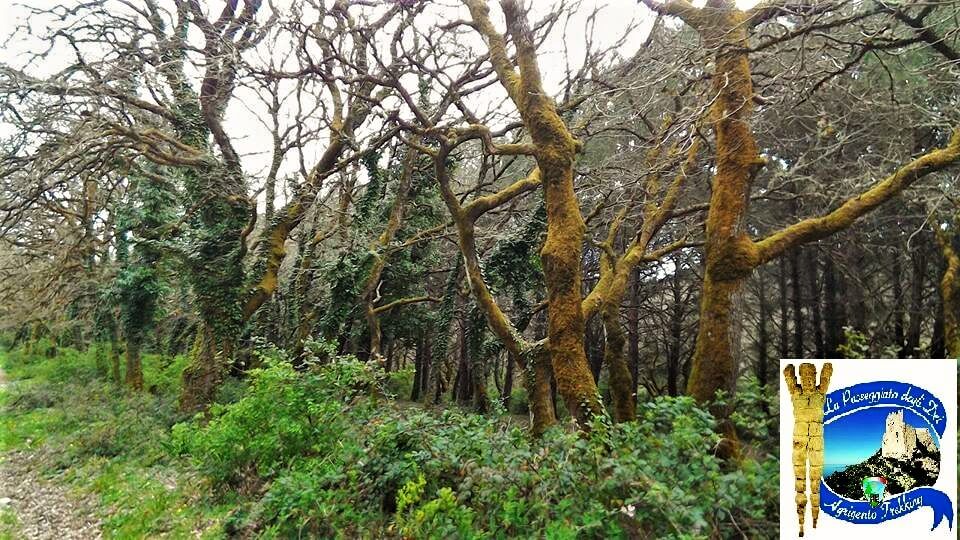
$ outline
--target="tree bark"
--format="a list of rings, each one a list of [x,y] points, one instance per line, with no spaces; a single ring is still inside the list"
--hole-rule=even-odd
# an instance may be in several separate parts
[[[923,320],[923,299],[927,268],[927,254],[925,249],[921,246],[911,252],[912,264],[912,275],[909,320],[906,338],[904,355],[915,358],[921,355],[919,350]]]
[[[217,391],[226,374],[226,369],[232,356],[232,343],[219,341],[213,328],[204,323],[198,333],[191,353],[192,361],[183,371],[183,386],[179,400],[179,409],[183,412],[196,412],[205,408],[215,397]]]
[[[742,12],[726,7],[710,17],[709,22],[699,29],[707,47],[714,52],[713,90],[717,97],[713,110],[716,139],[716,166],[707,218],[704,250],[706,262],[696,348],[687,391],[700,403],[711,403],[721,390],[734,394],[738,361],[733,352],[739,348],[734,341],[739,339],[733,319],[736,300],[745,279],[758,263],[750,240],[743,231],[748,205],[751,181],[763,163],[748,122],[752,112],[753,90],[747,52],[747,31]],[[719,428],[727,440],[718,450],[721,456],[728,457],[738,454],[735,429],[728,419],[729,409],[712,405],[711,410],[719,420]]]
[[[825,261],[824,272],[824,283],[825,293],[824,312],[825,334],[825,345],[827,353],[834,357],[841,357],[840,347],[843,343],[843,317],[839,303],[839,278],[832,256],[828,255]]]
[[[810,300],[808,304],[811,310],[813,333],[815,357],[821,359],[826,357],[822,319],[822,312],[818,262],[819,251],[816,247],[806,250],[806,258]]]
[[[956,236],[949,236],[938,228],[935,232],[946,266],[940,282],[940,290],[943,307],[943,327],[945,346],[947,353],[951,358],[960,358],[960,255],[955,245]]]
[[[610,388],[614,421],[618,422],[631,421],[636,418],[635,398],[633,390],[634,382],[624,352],[626,337],[619,320],[619,303],[617,298],[606,302],[601,314],[605,335],[604,362],[608,367],[610,378]]]
[[[791,297],[793,316],[793,357],[799,359],[804,357],[804,334],[803,299],[802,282],[800,276],[800,249],[796,248],[789,251],[787,258],[790,270]]]
[[[138,391],[142,391],[144,386],[141,357],[141,344],[140,339],[133,338],[127,340],[125,353],[126,361],[125,384],[134,390]]]

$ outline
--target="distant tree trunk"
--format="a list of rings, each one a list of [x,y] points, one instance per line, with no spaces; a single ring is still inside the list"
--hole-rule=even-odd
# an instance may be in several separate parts
[[[601,328],[595,320],[586,322],[586,329],[584,343],[591,373],[594,379],[599,381],[602,369],[604,365],[604,354],[602,344]]]
[[[945,347],[950,358],[960,358],[960,252],[957,248],[957,236],[948,236],[938,228],[935,232],[946,266],[940,284],[940,290],[943,307],[943,321]]]
[[[756,370],[756,374],[759,385],[763,388],[767,386],[768,372],[768,356],[769,338],[767,321],[769,316],[769,305],[766,296],[766,281],[763,271],[758,272],[758,299],[759,313],[758,328],[757,351],[758,358]]]
[[[508,352],[507,357],[501,401],[503,408],[509,411],[514,382],[514,374],[516,361],[514,355]]]
[[[387,341],[385,362],[384,366],[386,372],[390,372],[396,370],[396,368],[394,365],[394,339],[388,339]]]
[[[825,347],[828,355],[841,358],[840,347],[843,343],[843,323],[838,302],[838,277],[832,257],[828,255],[825,260],[824,273],[824,289],[825,293],[824,310],[825,336]]]
[[[115,333],[110,343],[110,349],[111,379],[117,384],[121,384],[120,360],[116,336]]]
[[[633,382],[632,393],[636,393],[637,384],[639,379],[639,367],[640,363],[639,344],[639,308],[638,304],[640,295],[640,280],[638,271],[633,271],[631,281],[631,292],[626,313],[627,321],[628,343],[628,361],[630,368],[631,378]]]
[[[669,396],[677,396],[681,393],[678,384],[678,374],[680,366],[682,351],[682,330],[684,305],[681,288],[682,284],[679,272],[675,272],[671,279],[671,285],[672,301],[670,315],[670,343],[668,347],[667,374],[667,388]]]
[[[615,421],[620,422],[635,420],[636,415],[634,394],[633,396],[634,381],[631,376],[624,352],[626,337],[619,320],[619,297],[604,304],[601,314],[605,336],[604,361],[609,369],[613,416]]]
[[[789,353],[788,302],[787,259],[783,257],[779,259],[778,278],[779,300],[779,323],[779,354],[780,358],[789,358]]]
[[[906,357],[906,351],[904,329],[902,304],[904,299],[903,296],[902,285],[903,273],[901,265],[899,248],[897,248],[892,256],[892,267],[891,265],[893,301],[892,305],[894,326],[894,344],[898,350],[898,355],[901,359]]]
[[[929,355],[932,358],[946,358],[946,346],[944,332],[944,307],[942,295],[937,295],[936,304],[936,311]],[[937,275],[942,276],[947,268],[943,258],[939,258],[937,265]]]
[[[98,374],[107,374],[109,370],[108,362],[105,347],[106,344],[101,342],[96,344],[95,357],[95,364]],[[8,350],[12,350],[13,346],[12,344]],[[16,339],[15,337],[14,344]]]
[[[432,333],[428,333],[424,341],[422,360],[422,374],[420,380],[420,393],[422,397],[429,395],[429,384],[434,370],[433,357],[433,342],[434,338]]]
[[[411,401],[419,401],[423,384],[424,374],[423,364],[424,350],[424,338],[420,337],[416,343],[414,361],[414,374],[412,388],[410,398]]]
[[[812,247],[806,251],[806,257],[810,299],[809,305],[811,310],[814,341],[815,357],[819,359],[826,358],[822,319],[822,310],[819,280],[819,271],[818,264],[819,250],[814,247]]]
[[[457,374],[453,389],[453,396],[455,401],[462,405],[466,405],[471,401],[471,397],[473,386],[471,379],[472,372],[469,359],[469,354],[466,333],[466,321],[461,319],[458,324],[458,353]]]
[[[794,248],[788,254],[788,259],[790,271],[790,278],[792,295],[791,299],[792,303],[793,319],[793,358],[804,358],[804,319],[802,310],[803,300],[802,282],[800,278],[800,248]]]
[[[141,342],[139,338],[132,338],[127,340],[125,353],[126,361],[125,384],[138,392],[143,390],[143,378],[141,356]]]
[[[923,299],[928,257],[926,251],[922,246],[912,252],[912,274],[909,323],[905,344],[907,356],[916,358],[921,355],[919,351],[924,312],[923,307]]]

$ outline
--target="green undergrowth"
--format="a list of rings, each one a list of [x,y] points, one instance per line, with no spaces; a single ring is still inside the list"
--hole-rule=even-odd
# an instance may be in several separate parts
[[[62,347],[55,358],[27,355],[19,351],[4,353],[0,360],[10,382],[6,392],[0,392],[0,451],[30,450],[35,470],[52,481],[63,483],[99,503],[105,538],[188,537],[221,537],[219,524],[229,511],[231,505],[211,497],[210,483],[195,471],[187,460],[174,457],[169,450],[170,428],[183,418],[176,414],[176,395],[184,359],[144,355],[145,380],[152,391],[139,394],[128,391],[108,380],[107,374],[97,365],[97,349],[82,352]]]
[[[640,404],[637,422],[618,426],[596,420],[588,436],[556,428],[537,441],[505,418],[478,415],[456,409],[434,410],[395,403],[391,395],[397,381],[352,358],[338,358],[300,373],[291,369],[279,350],[264,356],[245,384],[234,386],[206,417],[180,418],[174,411],[178,373],[184,361],[147,356],[145,363],[147,386],[155,385],[155,394],[129,395],[105,380],[95,367],[94,354],[64,350],[53,360],[9,354],[4,361],[15,387],[3,399],[1,449],[43,448],[46,474],[62,474],[68,481],[100,498],[108,538],[187,537],[290,538],[685,538],[772,537],[777,532],[777,461],[769,456],[748,459],[735,469],[723,466],[709,451],[717,443],[713,418],[687,398],[660,398]]]
[[[340,358],[300,374],[280,360],[252,372],[248,392],[237,402],[213,408],[211,419],[180,424],[173,428],[172,444],[177,453],[189,458],[218,491],[250,494],[224,523],[226,532],[273,538],[396,538],[704,538],[739,536],[741,530],[750,538],[772,537],[776,530],[777,460],[745,460],[737,470],[725,469],[709,450],[717,443],[713,418],[687,398],[661,398],[640,405],[639,422],[615,426],[597,420],[588,436],[556,429],[538,441],[502,419],[451,409],[440,411],[396,406],[384,393],[382,375],[352,358]]]

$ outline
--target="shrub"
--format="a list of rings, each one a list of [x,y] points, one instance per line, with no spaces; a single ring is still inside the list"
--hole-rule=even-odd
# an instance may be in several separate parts
[[[218,484],[236,486],[271,478],[290,465],[297,458],[330,452],[341,434],[349,428],[349,415],[344,412],[352,406],[351,399],[364,389],[375,385],[374,372],[367,366],[355,361],[337,361],[321,370],[305,374],[298,373],[287,363],[270,363],[267,368],[250,370],[250,388],[246,395],[234,403],[215,405],[209,411],[209,422],[205,426],[201,414],[191,422],[174,425],[172,436],[174,449],[178,452],[191,454],[201,470]]]
[[[775,530],[777,461],[746,461],[737,470],[726,470],[709,450],[717,443],[714,418],[688,398],[659,398],[639,405],[637,422],[613,425],[598,419],[587,436],[554,428],[538,440],[498,419],[452,409],[439,413],[417,408],[399,408],[375,401],[381,377],[370,365],[342,358],[302,374],[278,363],[252,372],[250,388],[240,401],[213,409],[207,426],[196,421],[174,427],[174,440],[180,451],[189,453],[203,472],[220,485],[241,485],[245,477],[255,476],[264,496],[230,521],[230,528],[256,529],[265,536],[467,538],[535,537],[560,538],[703,538],[744,534],[752,538],[770,537]]]

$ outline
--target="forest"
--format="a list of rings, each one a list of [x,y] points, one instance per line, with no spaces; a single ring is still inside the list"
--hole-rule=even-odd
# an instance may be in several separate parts
[[[779,358],[960,358],[960,2],[949,0],[536,0],[43,0],[4,7],[0,60],[0,539],[41,538],[774,538],[779,536]]]

